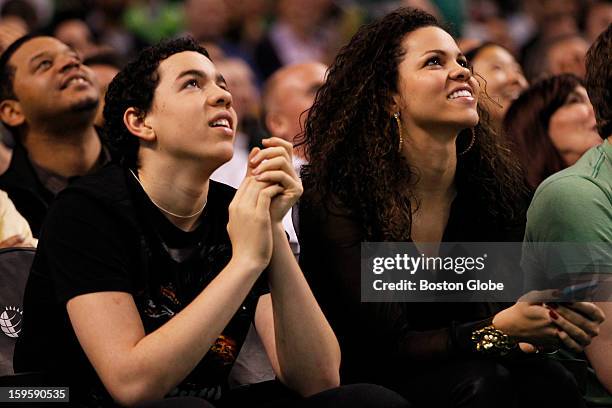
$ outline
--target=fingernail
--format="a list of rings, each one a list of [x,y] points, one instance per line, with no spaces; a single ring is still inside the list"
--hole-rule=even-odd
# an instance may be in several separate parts
[[[559,316],[558,315],[554,310],[549,310],[549,314],[552,319],[557,320]]]

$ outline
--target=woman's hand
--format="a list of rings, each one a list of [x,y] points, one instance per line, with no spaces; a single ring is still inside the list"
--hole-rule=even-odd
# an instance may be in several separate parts
[[[534,302],[519,300],[515,305],[498,313],[493,320],[493,325],[518,341],[529,343],[538,348],[548,349],[552,347],[557,347],[562,344],[571,350],[577,352],[582,352],[585,348],[598,333],[598,328],[603,320],[603,312],[592,303],[584,302],[575,303],[573,309],[563,306],[552,308],[540,302]]]
[[[540,303],[534,303],[520,300],[509,308],[503,310],[496,314],[493,319],[493,326],[519,342],[529,343],[536,346],[542,346],[546,347],[557,346],[559,341],[557,334],[558,328],[554,323],[554,318],[550,311]]]
[[[251,174],[255,177],[257,181],[282,186],[282,193],[275,196],[270,207],[270,216],[273,223],[280,223],[285,215],[289,210],[297,201],[303,192],[303,188],[298,176],[293,168],[292,157],[293,146],[289,142],[276,137],[262,140],[265,148],[262,150],[255,148],[249,157],[249,165],[252,170]]]

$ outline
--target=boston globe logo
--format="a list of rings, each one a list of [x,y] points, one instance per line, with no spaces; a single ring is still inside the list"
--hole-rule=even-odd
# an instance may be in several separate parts
[[[4,311],[0,315],[0,328],[5,335],[12,338],[18,338],[21,330],[21,327],[23,312],[17,307],[6,306]]]

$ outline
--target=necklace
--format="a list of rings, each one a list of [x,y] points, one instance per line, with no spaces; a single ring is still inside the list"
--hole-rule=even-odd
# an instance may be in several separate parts
[[[147,194],[150,201],[160,210],[166,213],[175,217],[183,219],[192,218],[202,213],[206,206],[208,200],[205,200],[203,205],[201,209],[190,215],[180,215],[172,212],[164,208],[157,203]],[[134,177],[145,193],[146,195],[146,190],[141,182],[132,169],[129,169],[131,173]]]

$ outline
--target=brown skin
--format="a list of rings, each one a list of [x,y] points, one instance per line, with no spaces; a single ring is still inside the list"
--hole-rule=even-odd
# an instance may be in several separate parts
[[[8,63],[15,69],[13,87],[17,100],[7,99],[0,102],[0,117],[5,124],[18,129],[21,140],[29,153],[30,159],[42,167],[62,176],[67,177],[86,174],[93,168],[101,152],[101,144],[93,126],[93,122],[99,98],[99,93],[94,76],[90,69],[82,65],[78,55],[66,45],[51,37],[37,37],[23,44],[12,56]],[[75,82],[67,82],[73,78],[80,78]]]

